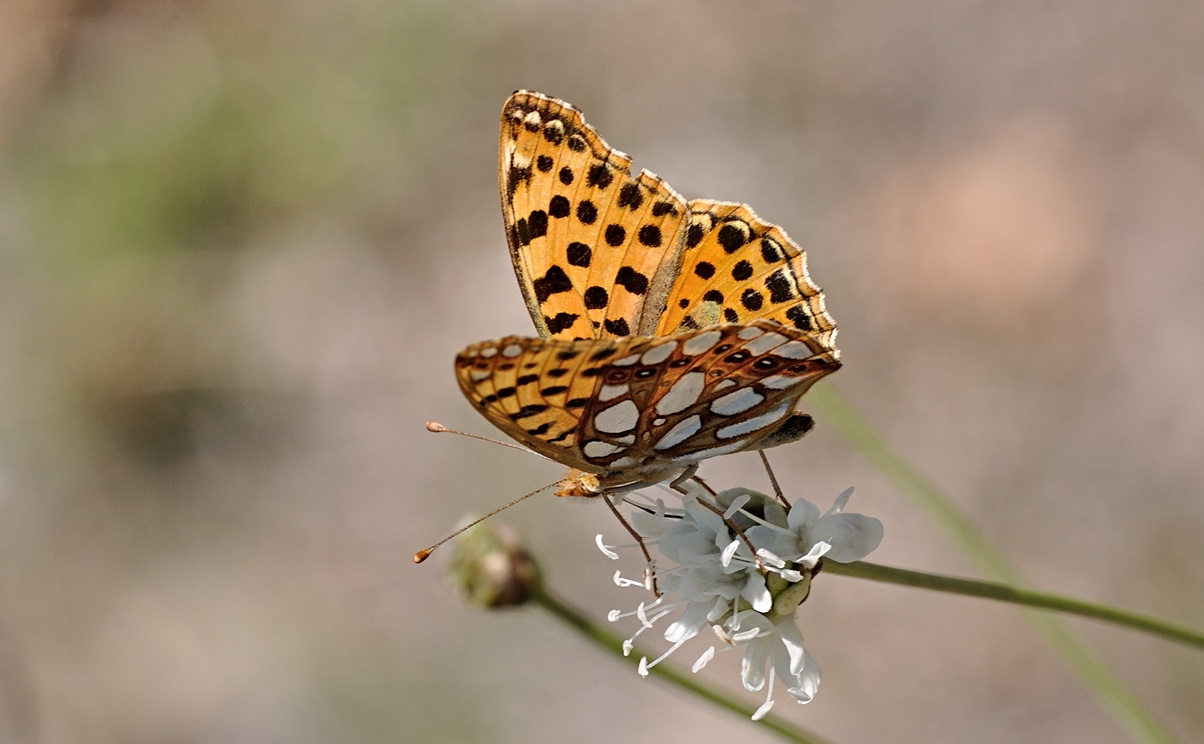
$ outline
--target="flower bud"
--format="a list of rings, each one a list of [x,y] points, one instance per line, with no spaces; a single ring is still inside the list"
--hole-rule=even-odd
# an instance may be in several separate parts
[[[469,603],[488,608],[500,608],[523,605],[538,589],[541,578],[539,568],[517,532],[495,519],[468,529],[456,540],[451,567],[453,578],[460,587]]]

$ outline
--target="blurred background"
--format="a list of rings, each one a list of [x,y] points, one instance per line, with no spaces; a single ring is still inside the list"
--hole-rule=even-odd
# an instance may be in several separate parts
[[[0,15],[0,742],[557,742],[773,740],[754,726],[642,679],[536,610],[489,614],[463,605],[447,579],[445,553],[416,568],[409,559],[470,511],[483,511],[560,477],[562,468],[503,448],[424,432],[424,420],[495,435],[459,394],[450,369],[454,352],[474,341],[533,330],[511,271],[496,197],[497,116],[511,90],[528,87],[573,101],[614,145],[691,197],[745,201],[800,242],[838,324],[846,368],[829,381],[940,486],[1039,587],[1204,625],[1204,457],[1204,6],[1193,2],[742,2],[484,3],[276,0],[5,0]],[[820,579],[799,616],[825,682],[809,707],[780,700],[777,712],[838,742],[1125,742],[1128,738],[1012,608],[833,576]],[[822,421],[806,441],[770,453],[788,493],[826,505],[849,484],[858,488],[851,507],[882,519],[887,531],[877,562],[975,576],[975,566]],[[599,618],[640,598],[614,586],[592,536],[623,537],[604,508],[540,497],[503,515],[528,536],[553,586]],[[1088,622],[1070,622],[1182,741],[1204,740],[1204,655]],[[720,485],[767,486],[755,455],[708,462],[701,473]],[[741,697],[735,653],[704,673]]]

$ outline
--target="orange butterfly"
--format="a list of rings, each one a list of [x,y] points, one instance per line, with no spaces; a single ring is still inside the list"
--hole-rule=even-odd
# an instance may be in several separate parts
[[[840,368],[835,324],[825,310],[823,294],[807,275],[804,252],[777,226],[763,222],[746,205],[705,200],[684,201],[667,183],[646,170],[634,177],[629,157],[609,147],[571,104],[537,93],[518,91],[503,106],[499,152],[499,178],[503,214],[513,265],[540,338],[511,337],[471,346],[456,357],[456,376],[463,392],[492,423],[528,448],[573,468],[557,495],[589,496],[626,491],[666,480],[690,478],[700,461],[722,454],[768,448],[799,439],[812,427],[811,417],[795,409],[801,396],[818,380]]]

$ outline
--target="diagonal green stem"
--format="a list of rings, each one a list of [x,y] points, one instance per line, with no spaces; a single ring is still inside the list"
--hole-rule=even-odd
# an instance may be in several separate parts
[[[823,573],[842,575],[907,586],[988,599],[1056,611],[1102,621],[1136,630],[1195,647],[1204,651],[1204,631],[1121,609],[1052,594],[997,583],[960,578],[890,567],[863,561],[845,564],[829,561],[824,562]]]
[[[535,603],[581,633],[594,643],[619,656],[623,655],[623,638],[596,624],[584,613],[545,589],[534,592],[532,599]],[[757,707],[735,701],[726,693],[698,682],[695,677],[661,662],[650,669],[650,673],[717,706],[739,715],[746,719],[750,719]],[[831,744],[828,740],[793,725],[771,714],[754,723],[781,736],[785,740],[802,744]],[[648,654],[637,647],[632,650],[632,656],[637,659]]]
[[[939,488],[903,459],[846,400],[828,385],[819,385],[808,395],[808,402],[832,424],[848,441],[889,478],[940,526],[947,531],[956,543],[990,575],[1016,586],[1023,584],[1019,574],[1003,555],[989,545],[965,514],[958,510]],[[1175,741],[1171,735],[1083,641],[1069,631],[1061,621],[1041,612],[1026,611],[1026,616],[1107,708],[1115,719],[1137,740],[1154,744],[1166,744]]]

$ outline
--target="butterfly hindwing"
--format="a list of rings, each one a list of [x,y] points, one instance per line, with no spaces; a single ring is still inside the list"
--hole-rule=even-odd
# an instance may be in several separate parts
[[[771,322],[759,322],[749,325],[727,325],[641,341],[611,358],[600,374],[602,384],[583,416],[578,441],[587,454],[592,441],[617,447],[608,457],[590,460],[611,469],[691,463],[729,452],[750,450],[792,416],[793,405],[815,382],[839,368],[839,360],[808,334],[786,329]]]
[[[656,473],[725,453],[755,449],[791,417],[794,404],[816,381],[839,368],[839,361],[812,336],[768,321],[683,332],[662,338],[559,340],[513,337],[473,345],[457,356],[456,371],[462,390],[490,421],[521,443],[566,465],[592,472]]]

